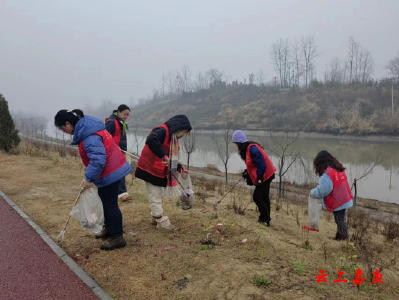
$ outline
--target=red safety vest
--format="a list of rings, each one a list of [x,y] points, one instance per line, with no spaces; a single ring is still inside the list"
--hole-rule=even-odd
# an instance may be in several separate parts
[[[143,170],[157,177],[164,178],[167,176],[168,167],[163,164],[162,159],[157,157],[151,150],[147,144],[146,144],[143,149],[138,162],[138,167]],[[154,128],[151,132],[156,128],[164,128],[166,131],[166,136],[162,147],[169,157],[170,142],[170,138],[169,130],[168,125],[164,124]]]
[[[329,176],[333,183],[333,189],[331,193],[325,199],[326,209],[329,211],[333,211],[339,207],[352,200],[353,199],[345,172],[339,172],[335,169],[328,167],[325,172]]]
[[[256,146],[261,153],[262,153],[266,167],[266,169],[265,173],[263,177],[263,182],[270,178],[275,172],[276,170],[275,166],[273,164],[261,147],[256,144],[250,144],[247,149],[246,157],[246,161],[245,162],[247,167],[247,171],[254,185],[257,185],[257,168],[254,163],[250,156],[250,147],[252,146]]]
[[[115,131],[113,135],[112,133],[112,136],[115,142],[118,147],[120,146],[121,134],[121,129],[119,121],[116,119],[114,119],[115,123]],[[110,119],[108,118],[106,118],[105,121],[106,122]]]
[[[103,142],[106,153],[106,162],[103,170],[99,177],[100,178],[106,176],[115,171],[121,167],[127,162],[125,157],[116,145],[114,141],[108,131],[106,129],[93,133],[102,137]],[[86,167],[89,165],[90,161],[84,148],[83,141],[81,141],[79,145],[79,152],[82,159],[83,163]]]

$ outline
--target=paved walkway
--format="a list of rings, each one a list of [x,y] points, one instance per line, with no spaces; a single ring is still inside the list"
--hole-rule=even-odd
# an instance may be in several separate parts
[[[4,199],[0,197],[0,299],[9,300],[42,300],[53,299],[78,300],[82,299],[89,300],[98,300],[94,293],[75,275],[32,228]]]

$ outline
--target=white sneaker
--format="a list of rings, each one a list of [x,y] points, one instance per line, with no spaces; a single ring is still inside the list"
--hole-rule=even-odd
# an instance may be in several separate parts
[[[168,217],[166,216],[162,216],[162,218],[156,219],[157,225],[157,229],[162,230],[168,231],[172,231],[176,228],[170,222]]]

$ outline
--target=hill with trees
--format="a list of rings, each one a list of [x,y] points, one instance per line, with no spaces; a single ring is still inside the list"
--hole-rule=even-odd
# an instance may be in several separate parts
[[[224,71],[214,68],[194,74],[186,64],[180,70],[172,71],[162,75],[160,88],[153,91],[153,95],[145,99],[140,99],[138,104],[132,108],[130,123],[138,124],[142,127],[153,127],[165,121],[170,117],[177,114],[186,114],[198,129],[219,129],[229,122],[244,129],[261,130],[300,130],[311,132],[364,135],[369,134],[384,134],[391,135],[399,133],[399,109],[392,103],[398,101],[399,53],[384,66],[388,73],[386,78],[373,79],[374,62],[372,54],[351,37],[349,40],[347,58],[334,58],[329,65],[325,67],[323,76],[318,78],[316,74],[315,61],[318,51],[313,37],[304,37],[300,40],[291,42],[286,39],[280,39],[271,45],[269,54],[270,62],[274,67],[277,75],[267,82],[263,70],[247,75],[242,82],[237,80],[229,81]]]

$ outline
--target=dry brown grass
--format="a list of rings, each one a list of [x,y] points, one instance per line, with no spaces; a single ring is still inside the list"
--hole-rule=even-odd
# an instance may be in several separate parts
[[[93,252],[102,244],[83,231],[77,221],[71,220],[62,247],[107,291],[117,299],[323,299],[394,299],[398,297],[399,265],[393,258],[399,252],[397,238],[387,244],[384,236],[367,229],[367,240],[362,245],[371,251],[353,250],[348,242],[338,242],[329,240],[335,233],[335,222],[323,217],[320,222],[320,232],[302,232],[302,225],[308,225],[306,207],[287,198],[280,198],[280,210],[276,212],[276,201],[273,197],[270,229],[256,223],[258,217],[254,204],[250,203],[243,216],[225,208],[232,205],[231,194],[222,201],[218,214],[214,211],[213,204],[221,198],[220,191],[227,189],[216,185],[216,191],[208,191],[204,202],[196,201],[192,210],[184,211],[176,205],[176,199],[164,198],[164,212],[179,229],[174,233],[160,232],[150,224],[150,211],[144,183],[136,178],[129,191],[134,199],[133,204],[120,204],[123,215],[125,235],[127,242],[126,248],[110,252]],[[78,186],[83,177],[83,169],[79,160],[48,155],[37,157],[24,155],[14,156],[0,154],[0,188],[15,202],[47,233],[55,240],[63,226],[78,191]],[[363,277],[370,278],[370,268],[378,268],[383,274],[384,284],[372,285],[367,282],[358,289],[349,287],[354,276],[352,270],[354,262],[363,270]],[[344,271],[349,283],[334,284],[338,269]],[[326,270],[328,284],[318,284],[315,279],[320,270]],[[256,276],[272,282],[263,287],[258,287],[250,281]],[[357,217],[361,224],[354,224],[351,220],[350,233],[355,234],[365,224]],[[194,191],[202,189],[197,184],[206,184],[206,179],[194,180]],[[356,261],[348,257],[357,253],[359,257]],[[312,248],[303,248],[306,239]],[[133,182],[129,175],[126,184]]]

